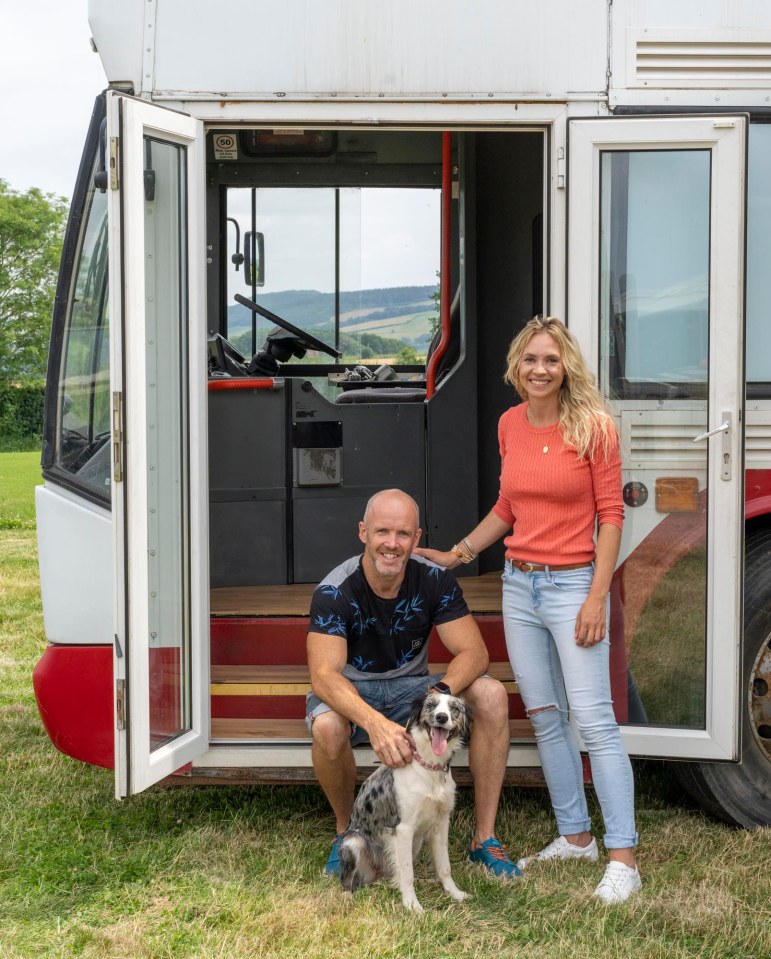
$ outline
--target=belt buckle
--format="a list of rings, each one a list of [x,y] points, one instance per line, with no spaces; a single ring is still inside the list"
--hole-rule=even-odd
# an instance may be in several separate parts
[[[521,568],[525,571],[531,573],[536,570],[534,564],[530,563],[524,563]]]

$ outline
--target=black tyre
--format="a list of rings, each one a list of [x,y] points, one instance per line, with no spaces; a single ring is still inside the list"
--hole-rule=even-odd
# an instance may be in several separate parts
[[[744,643],[741,695],[741,763],[677,763],[674,768],[681,784],[708,812],[728,822],[749,828],[771,824],[771,528],[747,532],[745,556]]]

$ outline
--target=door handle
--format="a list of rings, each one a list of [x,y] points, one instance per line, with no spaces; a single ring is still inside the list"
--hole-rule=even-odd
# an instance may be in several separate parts
[[[731,443],[732,415],[730,411],[723,411],[721,417],[722,421],[720,425],[712,429],[700,434],[693,438],[692,442],[696,443],[719,433],[722,433],[721,454],[721,461],[720,478],[724,481],[730,481],[732,474],[732,460]]]
[[[727,420],[720,425],[708,431],[702,433],[691,439],[694,443],[702,441],[718,433],[730,430],[731,426],[730,422]]]

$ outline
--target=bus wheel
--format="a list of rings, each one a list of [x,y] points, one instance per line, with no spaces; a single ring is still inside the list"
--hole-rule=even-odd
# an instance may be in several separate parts
[[[745,555],[744,653],[741,693],[741,762],[736,764],[685,763],[674,766],[683,786],[707,811],[724,820],[748,828],[771,824],[771,528],[747,533]]]

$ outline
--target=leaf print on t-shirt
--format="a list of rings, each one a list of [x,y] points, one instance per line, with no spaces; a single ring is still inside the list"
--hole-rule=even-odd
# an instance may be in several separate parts
[[[406,624],[410,622],[416,614],[422,612],[422,596],[418,595],[409,599],[401,600],[395,608],[390,630],[390,635],[394,635],[403,632]]]
[[[314,619],[314,625],[327,633],[339,635],[343,637],[347,635],[345,623],[341,616],[331,613],[327,616],[317,615]]]
[[[357,656],[351,661],[351,665],[356,669],[360,671],[366,671],[369,667],[373,665],[374,661],[373,660],[365,661],[362,656]]]
[[[457,585],[452,587],[451,591],[443,595],[440,600],[437,608],[437,612],[445,609],[447,605],[455,599],[458,594],[458,589]]]
[[[404,666],[414,658],[415,652],[414,650],[404,650],[401,655],[397,661],[397,668],[400,668]]]
[[[356,601],[352,600],[351,607],[354,611],[354,615],[352,627],[356,633],[361,634],[366,629],[376,624],[377,620],[376,617],[372,616],[365,618],[363,614],[360,606]]]

